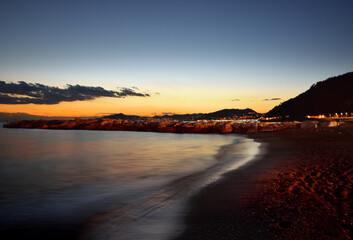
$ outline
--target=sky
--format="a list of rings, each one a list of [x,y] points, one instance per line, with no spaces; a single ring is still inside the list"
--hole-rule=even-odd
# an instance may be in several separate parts
[[[298,95],[315,83],[353,70],[353,1],[309,1],[305,0],[291,1],[259,1],[193,0],[157,1],[149,0],[103,1],[46,0],[42,1],[12,0],[0,2],[0,82],[0,112],[23,112],[31,114],[51,116],[98,116],[116,113],[147,115],[170,113],[187,113],[210,112],[228,108],[251,108],[260,113],[265,113],[282,102]]]

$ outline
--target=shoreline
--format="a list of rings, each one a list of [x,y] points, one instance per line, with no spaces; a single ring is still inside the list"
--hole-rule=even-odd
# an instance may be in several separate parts
[[[350,239],[353,227],[353,189],[353,163],[350,149],[353,145],[353,124],[346,124],[336,128],[304,129],[294,129],[270,133],[258,133],[247,136],[268,145],[268,152],[241,168],[227,173],[217,182],[208,186],[190,199],[189,208],[184,217],[186,230],[174,240],[203,239]]]
[[[247,136],[237,134],[233,142],[220,147],[214,156],[217,161],[212,165],[207,168],[174,180],[169,183],[159,191],[149,195],[135,202],[117,209],[91,217],[82,228],[79,235],[79,239],[88,240],[102,239],[102,237],[109,239],[171,239],[179,235],[184,229],[184,223],[182,222],[185,210],[188,206],[187,203],[189,198],[197,193],[210,184],[216,182],[232,169],[236,169],[254,160],[262,148],[259,143],[253,141]]]
[[[258,155],[254,159],[238,169],[232,170],[224,174],[223,177],[216,182],[209,185],[190,199],[189,206],[184,217],[186,230],[174,240],[195,239],[253,239],[244,233],[244,226],[237,224],[243,221],[242,211],[247,208],[247,201],[252,198],[263,189],[264,181],[272,177],[277,168],[281,166],[283,158],[290,157],[292,149],[285,148],[288,143],[280,141],[277,136],[278,132],[274,133],[262,133],[247,135],[247,137],[257,142],[261,143],[261,150]],[[249,228],[246,232],[251,231]]]
[[[254,159],[238,169],[228,171],[218,180],[209,184],[188,199],[186,212],[182,214],[186,228],[175,240],[192,239],[317,239],[350,239],[353,229],[353,158],[352,154],[353,140],[353,123],[348,122],[335,128],[289,129],[273,132],[252,133],[244,136],[262,144],[260,154]],[[146,208],[145,203],[140,203],[141,208]]]

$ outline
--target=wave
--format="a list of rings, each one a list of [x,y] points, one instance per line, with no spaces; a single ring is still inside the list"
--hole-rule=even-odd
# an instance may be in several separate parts
[[[124,240],[134,240],[138,239],[151,240],[157,240],[170,239],[181,233],[184,229],[182,218],[186,208],[188,199],[198,192],[206,186],[220,179],[224,173],[239,168],[255,158],[260,152],[260,146],[261,144],[243,136],[237,136],[231,144],[225,145],[219,148],[217,153],[214,157],[217,162],[205,170],[178,179],[171,182],[159,191],[145,197],[138,201],[106,213],[98,214],[89,219],[81,231],[79,239],[84,240],[111,240],[115,239]]]

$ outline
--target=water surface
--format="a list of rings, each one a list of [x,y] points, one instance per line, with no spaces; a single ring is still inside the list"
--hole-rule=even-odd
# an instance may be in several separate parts
[[[170,186],[176,183],[178,179],[184,179],[193,174],[202,172],[220,162],[227,155],[229,160],[229,146],[233,146],[246,138],[235,135],[176,134],[162,133],[105,131],[55,130],[23,129],[6,129],[0,128],[0,212],[2,217],[0,221],[0,234],[7,239],[17,239],[21,237],[40,239],[75,239],[80,228],[90,219],[99,213],[105,214],[125,206],[131,206],[147,198],[150,203],[157,200],[152,197],[167,188],[171,195]],[[188,185],[197,180],[193,177],[190,182],[184,181],[183,184]],[[228,146],[227,154],[223,153],[225,146]],[[207,182],[207,177],[203,176],[203,182]],[[238,148],[231,151],[240,153]],[[232,154],[232,159],[237,157]],[[246,155],[246,151],[240,154]]]

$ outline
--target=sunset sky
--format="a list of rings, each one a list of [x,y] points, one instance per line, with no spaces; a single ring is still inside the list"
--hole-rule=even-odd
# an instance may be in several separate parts
[[[251,108],[263,114],[276,105],[308,89],[312,84],[353,70],[353,1],[300,1],[234,1],[202,1],[194,0],[156,1],[150,0],[112,1],[30,0],[13,0],[0,2],[0,81],[6,82],[5,86],[11,82],[37,83],[51,87],[58,87],[65,98],[57,103],[46,104],[45,96],[39,103],[8,102],[21,98],[38,98],[16,92],[11,94],[0,88],[0,112],[22,112],[39,115],[58,116],[95,116],[121,112],[126,114],[149,115],[168,113],[182,113],[211,112],[226,108]],[[105,96],[85,95],[84,100],[77,100],[71,96],[65,95],[68,90],[67,84],[103,88]],[[120,94],[123,87],[130,93],[124,96]],[[111,93],[116,97],[105,97]],[[81,88],[85,91],[91,88]]]

